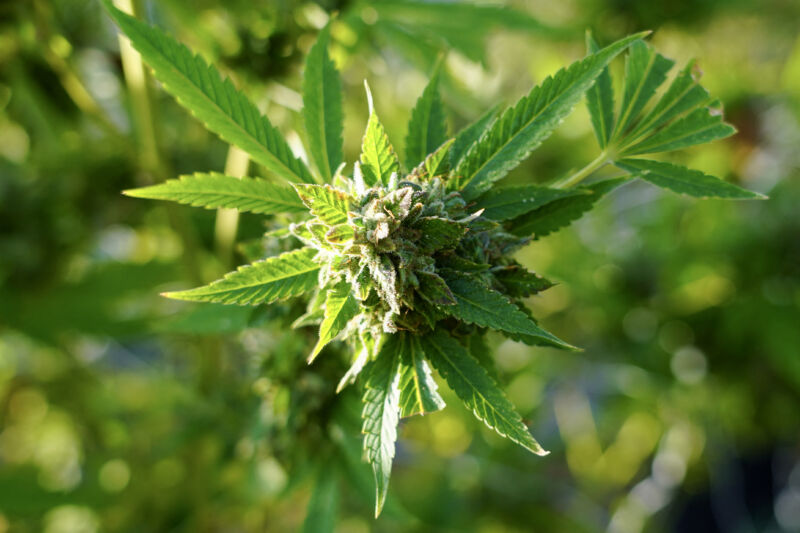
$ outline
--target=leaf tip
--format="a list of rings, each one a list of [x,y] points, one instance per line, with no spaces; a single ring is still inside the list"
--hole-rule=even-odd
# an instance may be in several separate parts
[[[364,81],[364,85],[366,93],[368,103],[368,107],[370,116],[374,114],[374,107],[372,94],[370,88],[366,79]]]

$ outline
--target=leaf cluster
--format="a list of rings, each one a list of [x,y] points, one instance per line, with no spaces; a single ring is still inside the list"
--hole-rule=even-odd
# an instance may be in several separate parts
[[[437,70],[411,112],[404,161],[400,160],[368,97],[370,109],[359,158],[347,174],[342,147],[342,84],[328,53],[329,30],[324,29],[307,57],[303,87],[303,119],[312,167],[294,155],[283,137],[244,95],[210,65],[164,33],[121,12],[106,2],[109,12],[171,94],[217,135],[245,151],[266,170],[271,181],[251,178],[237,179],[213,173],[192,175],[126,193],[134,196],[175,201],[208,208],[233,208],[277,217],[289,230],[265,239],[290,239],[291,251],[251,263],[208,285],[165,295],[184,300],[246,305],[268,304],[289,298],[306,297],[309,305],[294,327],[319,326],[319,337],[308,358],[312,363],[331,341],[343,340],[350,351],[350,367],[339,383],[339,389],[357,381],[363,386],[362,423],[365,456],[374,471],[377,516],[386,499],[399,419],[444,408],[434,375],[434,369],[474,415],[499,434],[541,456],[547,453],[534,439],[498,384],[490,360],[472,350],[491,329],[520,342],[570,350],[575,348],[543,329],[526,309],[524,299],[547,289],[553,284],[514,261],[511,254],[532,240],[569,224],[617,186],[634,177],[693,196],[752,197],[752,193],[699,172],[639,156],[681,148],[729,135],[734,130],[724,122],[689,68],[681,72],[654,106],[647,107],[672,64],[642,41],[644,34],[632,35],[601,49],[589,38],[590,54],[548,78],[502,112],[491,111],[454,136],[449,136]],[[585,95],[602,153],[598,163],[554,188],[535,185],[502,188],[495,186],[536,149]],[[608,63],[628,49],[621,109],[616,111]],[[577,183],[611,161],[627,175],[577,187]]]

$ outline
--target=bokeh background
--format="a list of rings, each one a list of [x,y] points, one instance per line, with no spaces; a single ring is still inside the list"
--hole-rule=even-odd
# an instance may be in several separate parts
[[[379,521],[372,520],[372,474],[360,460],[357,392],[332,393],[345,362],[334,347],[310,369],[304,363],[314,330],[287,328],[300,308],[287,304],[251,309],[188,305],[161,299],[157,293],[213,280],[252,251],[231,241],[231,221],[219,222],[214,212],[123,197],[119,191],[195,171],[234,169],[241,160],[121,55],[116,30],[96,0],[13,0],[0,3],[0,532],[142,532],[368,531],[521,532],[800,532],[800,3],[795,0],[530,0],[483,6],[418,2],[183,0],[135,0],[137,15],[163,27],[232,77],[298,146],[302,58],[334,11],[332,52],[345,80],[346,154],[354,160],[367,114],[361,80],[368,79],[393,143],[402,150],[408,114],[441,50],[447,50],[443,91],[453,132],[498,102],[511,103],[544,77],[584,53],[583,34],[590,27],[602,43],[647,28],[657,49],[680,64],[697,57],[707,86],[722,102],[739,135],[682,153],[683,162],[771,196],[763,202],[695,201],[636,183],[619,190],[572,227],[535,242],[519,259],[560,284],[529,302],[546,327],[586,351],[575,354],[530,347],[493,337],[499,379],[550,456],[539,458],[493,435],[452,398],[446,411],[402,423],[389,503]],[[589,162],[596,152],[587,113],[582,105],[512,178],[519,182],[543,182]],[[236,242],[256,239],[265,229],[262,217],[241,217]]]

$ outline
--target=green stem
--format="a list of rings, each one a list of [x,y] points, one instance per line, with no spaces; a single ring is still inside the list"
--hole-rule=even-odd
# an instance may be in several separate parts
[[[612,158],[609,153],[608,148],[599,154],[599,156],[584,167],[567,177],[556,182],[551,187],[563,189],[575,186],[593,173],[607,164],[611,162]]]
[[[233,248],[238,227],[239,213],[236,209],[218,209],[215,227],[215,243],[219,259],[227,270],[231,267],[233,256]],[[235,146],[231,145],[229,149],[224,171],[225,175],[235,178],[241,178],[247,174],[250,160],[248,154]]]

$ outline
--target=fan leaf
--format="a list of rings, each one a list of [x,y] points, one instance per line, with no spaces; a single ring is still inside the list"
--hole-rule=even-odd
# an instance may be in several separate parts
[[[501,179],[514,168],[549,136],[577,103],[610,61],[632,43],[645,34],[636,34],[621,40],[561,70],[538,86],[533,88],[531,92],[505,111],[469,150],[462,161],[453,172],[465,198],[471,201],[490,188],[492,183]]]
[[[156,185],[123,191],[125,195],[140,198],[167,200],[209,209],[224,208],[233,208],[243,212],[251,212],[261,214],[292,213],[307,211],[302,202],[291,188],[275,185],[264,180],[245,177],[237,178],[212,172],[187,175]]]
[[[456,305],[440,306],[441,310],[467,323],[511,333],[530,335],[553,347],[570,350],[576,350],[576,348],[561,340],[537,325],[502,294],[489,288],[470,278],[453,276],[446,280],[456,300]]]
[[[620,168],[657,186],[671,190],[675,192],[701,198],[754,199],[762,199],[766,196],[742,188],[696,170],[669,163],[642,159],[625,159],[614,164]]]
[[[432,364],[445,380],[448,385],[473,413],[480,420],[500,435],[509,439],[538,455],[548,454],[531,435],[519,415],[498,385],[462,345],[440,328],[421,339],[422,347]]]
[[[386,499],[395,449],[400,410],[400,346],[400,335],[390,335],[374,361],[365,370],[367,377],[363,399],[362,420],[363,444],[367,461],[373,469],[376,491],[375,517],[380,514]]]
[[[167,297],[181,300],[246,305],[256,305],[297,296],[316,288],[319,267],[313,260],[317,252],[309,247],[285,253],[278,256],[244,266],[228,274],[223,278],[208,285],[185,291],[164,293]]]
[[[230,144],[234,144],[249,154],[251,158],[279,176],[291,182],[313,182],[313,178],[305,164],[295,156],[282,136],[258,110],[254,104],[227,79],[223,79],[217,70],[187,48],[160,30],[136,19],[114,7],[110,0],[102,0],[110,15],[153,71],[155,76],[178,102],[205,124],[208,129]]]

